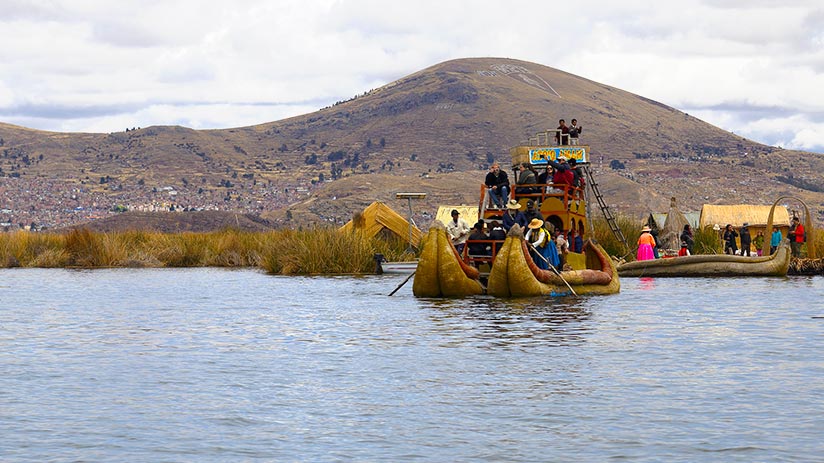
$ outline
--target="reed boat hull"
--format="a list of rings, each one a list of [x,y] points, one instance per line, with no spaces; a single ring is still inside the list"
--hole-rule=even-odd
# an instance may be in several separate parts
[[[421,251],[414,277],[413,286],[413,294],[418,297],[462,297],[483,294],[485,289],[480,282],[478,270],[465,264],[460,258],[448,235],[444,226],[436,221],[423,238]]]
[[[725,276],[786,276],[789,267],[791,256],[789,243],[786,239],[772,256],[752,257],[729,255],[697,255],[629,262],[618,266],[618,272],[621,277],[702,277]]]
[[[489,276],[487,293],[497,297],[524,297],[548,295],[559,296],[575,293],[579,295],[596,294],[612,294],[620,292],[620,283],[616,268],[611,259],[601,246],[589,240],[585,244],[584,248],[588,268],[581,270],[560,271],[560,276],[551,271],[539,269],[530,256],[521,230],[516,224],[509,233],[496,258]]]

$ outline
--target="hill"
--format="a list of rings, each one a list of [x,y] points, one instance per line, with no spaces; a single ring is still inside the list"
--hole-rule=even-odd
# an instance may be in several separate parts
[[[670,196],[677,196],[683,210],[697,210],[705,203],[770,203],[781,195],[801,198],[815,210],[820,223],[824,212],[824,183],[818,173],[823,170],[822,155],[783,150],[746,140],[661,103],[539,64],[500,58],[471,58],[441,63],[315,113],[248,127],[201,131],[178,127],[149,127],[107,134],[45,132],[0,123],[0,186],[6,198],[0,218],[13,223],[71,224],[108,215],[115,204],[135,210],[181,208],[210,209],[259,214],[280,225],[343,222],[377,198],[399,211],[406,211],[406,202],[393,199],[395,191],[428,191],[427,199],[415,203],[415,212],[434,214],[438,204],[476,203],[480,183],[491,160],[508,161],[508,149],[539,131],[556,127],[558,118],[577,118],[584,127],[582,141],[591,146],[598,179],[615,211],[638,215],[667,209]]]

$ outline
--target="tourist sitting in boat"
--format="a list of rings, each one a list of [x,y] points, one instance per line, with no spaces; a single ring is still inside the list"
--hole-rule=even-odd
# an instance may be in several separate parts
[[[644,260],[652,260],[655,258],[653,250],[656,242],[651,234],[651,228],[646,224],[641,231],[642,232],[638,240],[637,260],[641,261]]]
[[[535,185],[537,182],[537,177],[530,164],[525,161],[518,166],[519,172],[516,182],[516,186],[515,190],[516,194],[533,194],[538,192]],[[521,186],[523,185],[531,185],[529,186]]]
[[[688,251],[688,246],[686,242],[682,241],[681,244],[680,249],[678,252],[678,256],[688,256],[692,254]]]
[[[541,269],[548,270],[550,264],[557,269],[560,265],[560,262],[556,247],[551,237],[551,233],[545,228],[545,221],[535,218],[529,224],[525,239],[529,246],[531,254],[536,265]]]
[[[505,231],[508,232],[512,225],[517,224],[524,229],[528,223],[524,214],[524,213],[520,211],[522,205],[513,199],[508,202],[506,206],[506,211],[503,215],[502,220],[502,224]]]
[[[479,220],[473,227],[472,231],[469,236],[467,241],[468,245],[468,254],[471,256],[486,256],[491,255],[491,246],[485,241],[489,241],[489,236],[484,232],[485,224],[484,220]],[[473,264],[477,267],[477,262]]]
[[[497,221],[494,220],[490,222],[490,226],[489,239],[492,240],[496,240],[501,241],[505,240],[506,236],[506,231],[502,225]]]
[[[485,182],[491,201],[495,207],[502,209],[508,199],[510,185],[507,173],[501,170],[498,162],[494,162],[490,167],[490,172],[486,174]]]
[[[446,226],[447,232],[451,239],[453,244],[458,252],[458,253],[462,253],[466,241],[470,230],[470,228],[464,219],[460,218],[459,210],[453,209],[451,213],[452,218]]]
[[[530,199],[527,202],[526,211],[523,213],[525,218],[525,223],[528,224],[534,219],[538,219],[544,222],[544,218],[540,212],[535,205],[534,201]]]
[[[581,253],[583,250],[583,239],[582,234],[577,232],[573,227],[570,231],[570,236],[569,240],[571,245],[570,248],[572,252],[577,253]]]
[[[555,239],[556,251],[558,255],[559,259],[559,268],[563,269],[566,259],[565,260],[566,255],[569,251],[569,243],[564,234],[562,230],[556,228],[555,233]]]

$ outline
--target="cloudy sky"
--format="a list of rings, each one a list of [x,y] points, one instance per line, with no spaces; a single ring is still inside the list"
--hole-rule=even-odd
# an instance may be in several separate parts
[[[113,132],[129,127],[176,124],[194,128],[228,128],[262,123],[311,112],[449,59],[472,57],[509,57],[550,66],[665,103],[727,130],[767,144],[824,153],[824,3],[819,0],[693,0],[652,2],[648,0],[531,1],[369,0],[0,0],[0,122],[53,131]]]

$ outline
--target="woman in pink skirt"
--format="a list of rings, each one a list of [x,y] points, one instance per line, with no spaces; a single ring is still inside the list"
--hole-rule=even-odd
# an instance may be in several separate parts
[[[644,226],[641,231],[642,232],[638,240],[637,260],[650,260],[654,259],[653,247],[655,246],[655,241],[653,237],[650,233],[651,230],[649,226]]]

